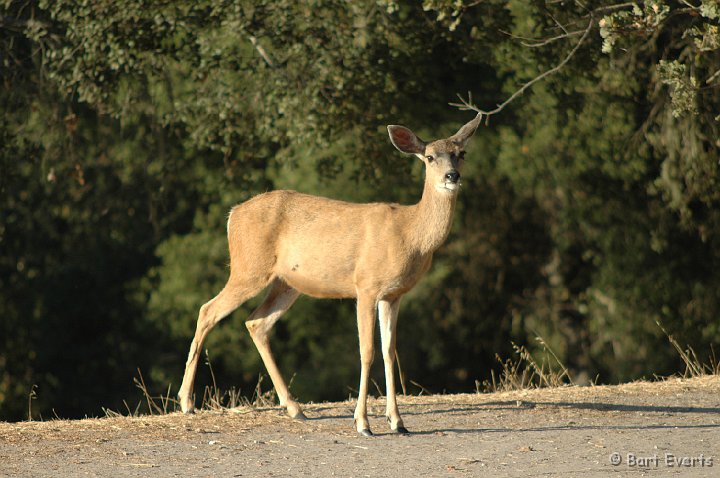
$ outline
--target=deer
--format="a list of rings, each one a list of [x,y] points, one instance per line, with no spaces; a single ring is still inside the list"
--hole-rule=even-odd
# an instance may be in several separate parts
[[[430,142],[423,141],[407,127],[393,124],[387,127],[391,143],[401,152],[418,157],[425,165],[424,187],[420,201],[413,205],[382,203],[357,204],[286,190],[278,190],[262,193],[232,208],[228,217],[227,228],[230,262],[229,277],[223,289],[200,309],[178,397],[182,412],[194,413],[193,386],[198,360],[203,342],[212,328],[246,301],[267,289],[264,300],[248,317],[245,324],[269,374],[280,404],[291,418],[302,420],[307,418],[289,390],[274,359],[270,346],[269,335],[274,325],[302,293],[317,298],[356,299],[360,358],[360,380],[354,417],[355,427],[360,435],[373,436],[366,411],[370,368],[374,359],[374,329],[378,318],[386,384],[386,418],[392,433],[409,434],[397,407],[394,372],[397,321],[401,298],[414,287],[430,268],[434,252],[445,242],[450,230],[459,189],[466,145],[477,129],[483,116],[479,114],[450,137]]]

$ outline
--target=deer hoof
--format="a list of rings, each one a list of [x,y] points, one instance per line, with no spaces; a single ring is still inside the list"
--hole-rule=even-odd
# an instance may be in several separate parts
[[[359,430],[359,434],[363,436],[369,437],[374,435],[371,430],[366,428],[366,429]]]
[[[393,431],[394,433],[399,434],[405,435],[409,435],[411,433],[403,426],[401,426],[394,430]]]
[[[290,417],[294,420],[301,421],[306,421],[307,419],[306,415],[301,411],[298,412],[298,413]]]
[[[182,412],[186,415],[192,415],[196,412],[195,411],[194,403],[190,401],[185,401],[181,399],[181,408]]]

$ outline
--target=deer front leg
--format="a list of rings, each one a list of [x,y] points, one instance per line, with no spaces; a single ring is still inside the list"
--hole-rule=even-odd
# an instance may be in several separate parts
[[[368,436],[372,436],[367,415],[367,398],[370,368],[373,361],[373,338],[376,313],[376,301],[371,297],[358,295],[357,314],[360,352],[361,369],[358,400],[354,416],[356,428],[361,435]]]
[[[410,432],[405,428],[399,413],[396,400],[394,368],[396,345],[396,330],[400,299],[400,297],[392,301],[381,300],[378,305],[383,357],[386,381],[386,416],[392,432],[406,434]]]

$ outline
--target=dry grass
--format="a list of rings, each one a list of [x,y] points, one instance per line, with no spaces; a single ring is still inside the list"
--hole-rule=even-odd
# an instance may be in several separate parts
[[[240,389],[233,387],[228,390],[222,390],[218,387],[207,349],[205,364],[209,368],[212,384],[205,387],[203,391],[201,403],[199,410],[214,411],[222,411],[243,408],[256,409],[272,407],[276,406],[275,395],[273,389],[263,392],[262,385],[265,375],[259,375],[252,397],[248,398],[242,395]],[[171,393],[171,385],[168,385],[167,391],[161,395],[153,395],[149,390],[140,369],[137,368],[138,376],[133,378],[134,385],[141,391],[143,397],[134,408],[130,407],[125,399],[124,402],[126,414],[103,407],[102,409],[106,417],[110,418],[126,416],[131,417],[137,417],[147,415],[166,415],[180,410],[180,403]]]
[[[491,379],[481,382],[476,380],[476,393],[484,393],[515,391],[542,388],[553,388],[568,385],[575,385],[567,369],[548,345],[539,335],[536,339],[543,349],[541,360],[536,360],[526,347],[513,344],[513,348],[517,356],[514,360],[510,359],[503,360],[499,355],[495,355],[502,368],[500,375],[491,370]],[[695,378],[720,375],[720,365],[711,345],[711,353],[706,362],[700,360],[693,348],[688,344],[684,349],[670,333],[662,326],[660,322],[656,321],[657,325],[663,332],[684,363],[686,369],[681,373],[677,373],[667,377],[655,376],[660,381],[678,377],[685,378]]]
[[[508,359],[504,360],[496,354],[497,361],[501,364],[502,370],[499,375],[491,370],[491,379],[481,382],[476,380],[476,392],[483,392],[487,393],[553,387],[557,387],[574,384],[567,369],[544,340],[539,336],[535,338],[544,350],[540,361],[536,360],[525,346],[519,346],[513,343],[513,348],[517,356],[516,360]]]
[[[495,355],[502,368],[500,373],[491,370],[491,379],[480,382],[476,380],[476,393],[493,393],[564,387],[575,384],[567,368],[541,336],[537,336],[536,341],[542,346],[542,351],[534,356],[526,347],[512,343],[516,358],[503,360],[499,355]],[[207,350],[205,364],[209,368],[212,383],[203,390],[200,410],[214,411],[241,410],[257,410],[277,407],[276,397],[272,388],[266,391],[262,390],[264,375],[259,376],[253,395],[249,398],[242,396],[240,390],[234,387],[224,391],[218,387]],[[102,408],[107,417],[155,415],[166,415],[180,410],[179,402],[171,395],[170,385],[164,395],[154,395],[150,393],[140,370],[138,368],[138,376],[133,379],[136,386],[144,397],[133,409],[124,401],[126,414]],[[685,364],[685,371],[668,377],[656,377],[660,382],[672,378],[696,378],[720,375],[720,366],[713,351],[706,364],[701,361],[691,346],[682,347],[666,330],[658,321],[658,325]],[[419,388],[418,396],[434,394],[418,383],[409,379],[409,382]],[[400,369],[401,385],[405,399],[410,398],[406,393],[405,378]],[[31,402],[34,397],[32,392],[29,398],[29,417],[31,417]],[[380,386],[373,381],[380,397],[383,395]]]
[[[667,337],[670,343],[678,353],[685,365],[685,370],[682,375],[683,378],[687,378],[702,377],[708,375],[720,375],[720,365],[717,360],[715,354],[714,349],[711,344],[711,354],[708,358],[708,363],[704,363],[700,360],[692,347],[688,345],[683,349],[674,337],[668,333],[659,321],[655,322]]]

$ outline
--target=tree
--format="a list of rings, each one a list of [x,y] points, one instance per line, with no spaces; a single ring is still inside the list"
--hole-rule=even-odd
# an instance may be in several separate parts
[[[149,373],[149,386],[158,392],[178,383],[197,311],[225,282],[225,213],[235,203],[272,188],[289,187],[346,200],[415,202],[420,192],[420,166],[390,152],[384,125],[403,122],[427,138],[453,130],[468,119],[446,104],[458,93],[474,92],[472,103],[492,112],[469,152],[455,228],[427,278],[404,304],[399,330],[400,358],[406,377],[434,390],[467,390],[490,374],[496,352],[507,358],[513,343],[531,346],[539,333],[574,373],[610,382],[677,370],[678,361],[655,321],[703,355],[718,338],[718,186],[718,3],[710,0],[625,2],[593,1],[428,1],[306,2],[171,1],[6,1],[0,19],[1,62],[0,119],[0,417],[26,417],[28,392],[38,384],[35,411],[74,416],[100,412],[100,407],[122,408],[138,366]],[[353,303],[301,300],[278,326],[276,345],[281,369],[298,372],[293,387],[301,399],[341,398],[356,381],[356,357],[344,355],[354,335]],[[252,389],[262,368],[241,323],[253,305],[249,304],[209,337],[208,348],[221,385]]]
[[[508,91],[528,93],[515,108],[514,126],[501,128],[502,144],[498,166],[519,190],[532,190],[547,214],[555,251],[548,266],[548,289],[526,311],[539,331],[561,337],[553,342],[561,348],[575,348],[567,360],[587,371],[623,379],[639,375],[644,368],[667,371],[676,366],[667,355],[656,352],[664,340],[655,322],[659,320],[688,341],[706,346],[718,339],[713,319],[718,301],[710,271],[718,262],[717,222],[718,134],[718,5],[716,1],[686,2],[647,1],[638,3],[596,2],[510,2],[505,2],[515,19],[506,48],[497,49],[500,68],[508,77]],[[468,14],[480,6],[473,2],[440,2],[425,2],[451,30],[472,29],[466,22]],[[511,114],[505,103],[490,114]],[[518,78],[525,85],[517,90]],[[521,101],[516,94],[509,99]]]

